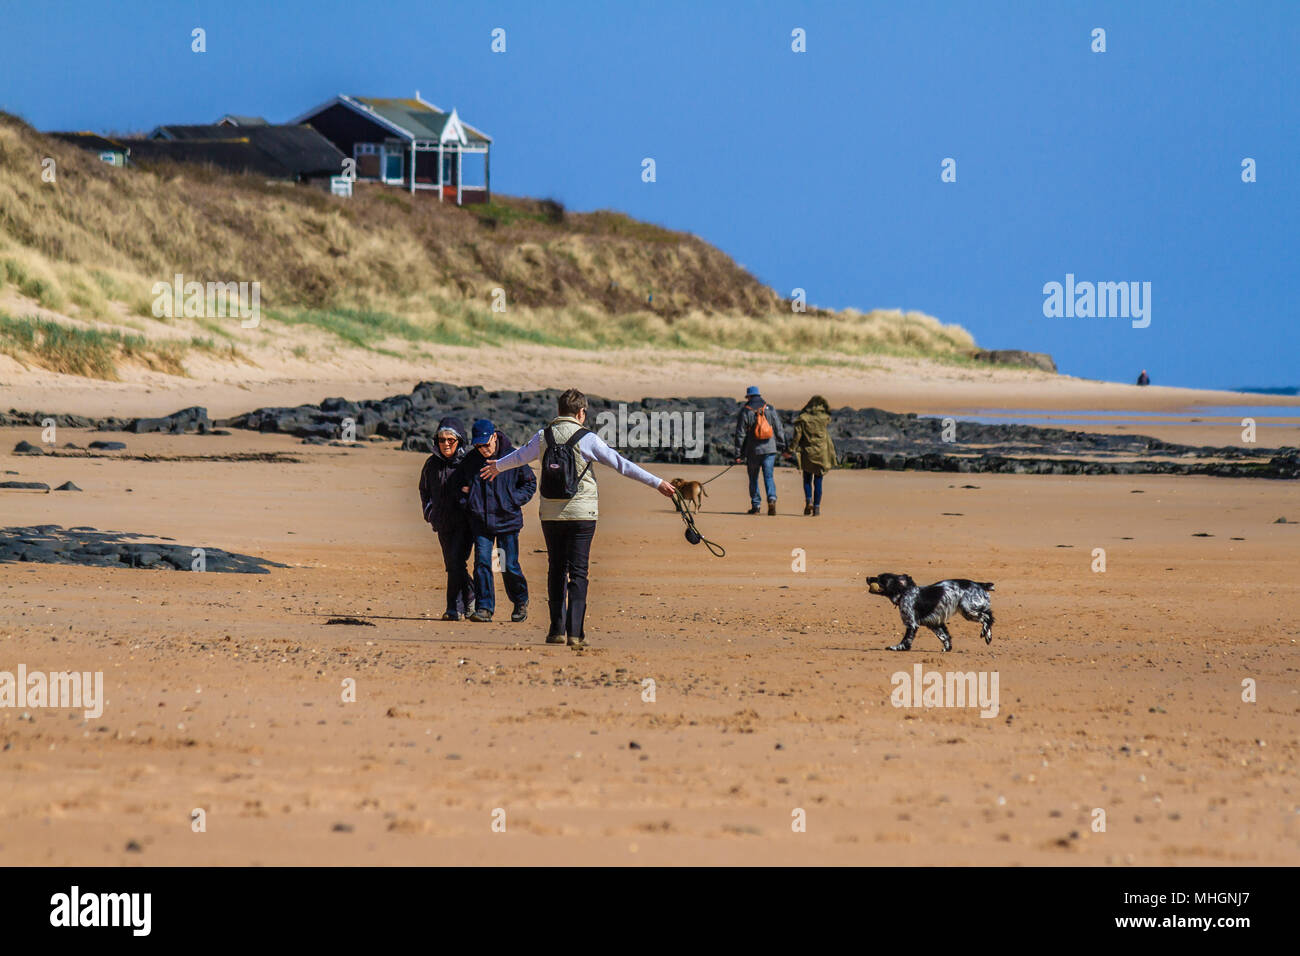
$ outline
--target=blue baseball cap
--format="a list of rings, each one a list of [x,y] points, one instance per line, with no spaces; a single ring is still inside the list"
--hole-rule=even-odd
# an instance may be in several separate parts
[[[487,445],[491,440],[496,431],[496,429],[492,421],[487,419],[480,419],[473,422],[471,441],[473,445],[478,446]]]
[[[746,390],[746,397],[756,396],[760,395],[760,389],[756,386],[750,385]]]

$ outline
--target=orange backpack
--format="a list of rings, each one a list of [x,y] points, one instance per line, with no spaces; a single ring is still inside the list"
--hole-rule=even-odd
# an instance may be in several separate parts
[[[771,425],[768,421],[765,413],[766,407],[756,410],[756,420],[754,426],[753,433],[755,438],[760,441],[765,441],[773,437],[773,430]]]

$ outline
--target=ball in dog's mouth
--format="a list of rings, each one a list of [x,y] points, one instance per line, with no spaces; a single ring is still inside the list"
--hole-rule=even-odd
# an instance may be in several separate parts
[[[869,593],[876,594],[883,594],[884,591],[877,578],[872,577],[867,579]]]

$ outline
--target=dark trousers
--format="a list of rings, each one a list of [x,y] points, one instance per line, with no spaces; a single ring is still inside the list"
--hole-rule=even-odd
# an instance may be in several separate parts
[[[503,576],[507,597],[515,604],[527,602],[528,598],[527,582],[518,563],[518,532],[493,535],[474,531],[475,560],[474,565],[474,588],[476,599],[476,609],[491,614],[495,609],[495,598],[492,555],[494,542],[501,547],[503,554]]]
[[[823,475],[806,472],[802,472],[805,500],[811,500],[814,505],[820,505],[822,497],[823,483]]]
[[[548,600],[551,620],[549,633],[585,639],[584,627],[590,550],[596,527],[597,521],[552,520],[541,522],[548,553]]]
[[[467,612],[474,598],[470,575],[467,568],[472,543],[472,539],[468,528],[463,526],[439,529],[437,535],[441,548],[447,577],[446,592],[446,611],[461,614]]]

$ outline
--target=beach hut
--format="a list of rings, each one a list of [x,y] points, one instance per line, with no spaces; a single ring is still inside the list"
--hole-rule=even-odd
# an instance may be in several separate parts
[[[436,191],[440,200],[464,204],[490,201],[490,159],[491,137],[461,120],[456,109],[443,110],[421,99],[418,90],[413,98],[376,98],[341,94],[293,119],[294,123],[309,125],[330,141],[345,155],[355,159],[357,181],[380,183],[416,191]]]

